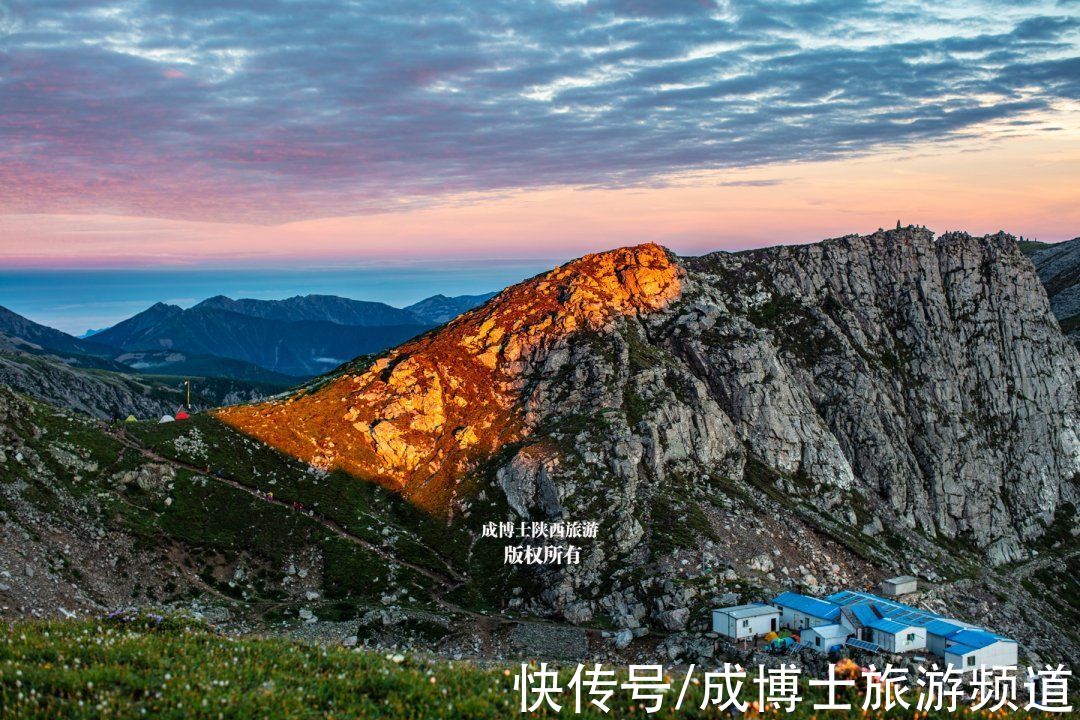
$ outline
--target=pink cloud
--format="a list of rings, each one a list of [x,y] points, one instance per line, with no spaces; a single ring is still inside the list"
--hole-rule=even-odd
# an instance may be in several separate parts
[[[394,259],[405,262],[443,258],[569,258],[587,252],[655,240],[685,254],[803,242],[890,226],[896,222],[923,224],[936,230],[963,229],[980,234],[1002,230],[1050,241],[1080,236],[1080,203],[1075,202],[1080,139],[1047,138],[929,148],[930,152],[763,168],[756,172],[733,174],[710,173],[673,179],[667,188],[582,191],[567,189],[456,196],[441,205],[412,210],[303,221],[273,226],[152,219],[132,216],[20,215],[1,220],[0,266],[288,265],[294,263],[353,263]],[[1019,168],[1033,168],[1023,184],[1015,182]]]

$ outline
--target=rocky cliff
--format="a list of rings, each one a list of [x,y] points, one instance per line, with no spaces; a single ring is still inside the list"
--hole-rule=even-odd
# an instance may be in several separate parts
[[[848,237],[811,246],[775,249],[733,256],[713,255],[689,263],[699,274],[706,308],[740,308],[733,319],[718,315],[712,330],[737,334],[736,342],[704,343],[691,332],[676,350],[710,379],[749,450],[781,473],[803,475],[820,488],[854,488],[882,504],[898,523],[952,537],[969,538],[999,562],[1019,556],[1021,543],[1038,537],[1060,502],[1075,500],[1080,451],[1076,435],[1078,358],[1056,329],[1046,298],[1011,236],[974,237],[949,233],[935,240],[929,231],[911,229],[862,237]],[[696,313],[686,313],[675,323],[694,322]]]
[[[1041,245],[1030,254],[1031,259],[1051,301],[1051,307],[1063,330],[1079,348],[1080,346],[1080,237],[1072,240],[1051,245]]]
[[[680,259],[651,244],[587,257],[514,287],[445,327],[285,400],[219,411],[225,423],[317,466],[341,468],[394,489],[430,511],[468,522],[508,507],[512,517],[598,520],[602,537],[586,547],[582,565],[542,572],[543,604],[578,622],[601,612],[630,627],[648,616],[670,628],[683,626],[694,595],[725,588],[716,568],[764,586],[790,584],[823,589],[855,580],[867,565],[936,575],[960,549],[999,563],[1024,558],[1051,527],[1075,525],[1079,460],[1076,350],[1061,335],[1038,279],[1010,236],[942,235],[911,227],[810,245]]]

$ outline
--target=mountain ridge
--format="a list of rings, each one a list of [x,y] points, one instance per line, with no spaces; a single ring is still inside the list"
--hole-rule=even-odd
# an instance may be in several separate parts
[[[219,294],[186,309],[159,303],[132,317],[94,335],[94,342],[128,352],[175,350],[200,355],[215,355],[252,363],[270,371],[282,373],[302,379],[324,373],[360,354],[380,352],[441,323],[443,317],[457,315],[460,308],[472,307],[489,296],[432,297],[414,305],[415,310],[395,308],[385,304],[325,295],[296,296],[282,300],[232,299]]]
[[[289,385],[266,371],[251,373],[251,367],[243,368],[229,377],[208,376],[198,362],[163,367],[155,374],[134,371],[122,364],[104,360],[99,364],[82,363],[35,348],[28,349],[24,340],[12,342],[10,337],[0,333],[0,384],[63,408],[104,420],[125,418],[130,415],[140,419],[156,419],[175,412],[188,398],[186,380],[190,384],[192,408],[196,409],[257,400],[286,389]],[[217,359],[211,359],[211,365],[217,365]]]
[[[45,349],[67,353],[91,355],[108,355],[108,348],[91,341],[86,341],[30,320],[0,305],[0,331],[33,343]]]
[[[355,356],[379,351],[408,339],[428,328],[420,325],[402,325],[369,327],[341,325],[326,321],[277,321],[210,307],[196,307],[172,315],[164,322],[154,323],[133,333],[122,334],[128,329],[123,323],[96,336],[99,343],[108,343],[126,352],[166,350],[177,350],[199,355],[215,355],[251,363],[271,371],[302,378],[320,374]]]
[[[334,440],[312,446],[305,439],[289,435],[290,425],[281,425],[286,435],[275,435],[275,415],[284,405],[271,405],[261,417],[248,406],[217,413],[227,423],[280,447],[285,447],[321,468],[339,467],[395,486],[429,511],[439,512],[450,489],[430,478],[440,476],[445,483],[444,462],[455,474],[471,469],[477,456],[496,451],[498,445],[517,440],[524,418],[506,412],[520,402],[523,387],[514,371],[564,335],[584,328],[599,329],[620,313],[634,314],[659,307],[678,293],[678,270],[670,262],[666,251],[653,244],[591,256],[503,291],[480,310],[471,310],[437,331],[392,350],[360,375],[346,374],[322,390],[296,398],[287,405],[300,411],[318,394],[347,394],[351,399],[343,417],[358,435],[344,447]],[[335,405],[324,413],[316,406],[308,419],[317,424],[330,422],[338,410]],[[574,308],[569,313],[559,313],[558,306]]]
[[[469,310],[480,305],[496,296],[498,292],[491,292],[478,295],[469,295],[449,296],[438,294],[424,299],[403,308],[426,322],[436,325],[440,325]]]
[[[291,322],[298,321],[321,321],[344,325],[370,327],[418,324],[416,316],[406,310],[393,307],[384,303],[356,300],[330,295],[298,295],[280,300],[233,299],[220,295],[205,299],[190,309],[212,308],[265,319]]]
[[[382,322],[403,319],[416,323],[414,313],[378,303],[359,302],[333,296],[307,295],[280,301],[233,300],[219,295],[197,304],[194,315],[204,314],[205,331],[179,349],[167,329],[192,313],[180,307],[160,302],[110,328],[94,333],[103,337],[87,341],[34,322],[7,309],[0,307],[0,378],[11,387],[50,402],[99,417],[160,415],[175,411],[178,396],[173,385],[184,376],[196,381],[195,404],[202,406],[251,401],[279,391],[317,373],[330,370],[357,352],[379,351],[429,326],[375,325],[368,338],[350,344],[348,334],[357,332],[332,321]],[[274,359],[292,361],[291,374],[276,372],[252,362],[265,347]],[[339,356],[312,355],[306,362],[295,350],[313,337]],[[434,299],[438,310],[482,301],[482,296]],[[267,316],[256,319],[256,328],[228,308]],[[273,325],[274,318],[313,317],[326,319]],[[235,341],[247,335],[255,337],[254,348]],[[232,343],[232,358],[218,354]]]
[[[144,337],[160,324],[168,321],[180,315],[185,311],[180,306],[157,302],[145,310],[114,325],[97,332],[94,337],[98,338],[97,342],[113,347],[122,348],[128,343],[135,342]]]

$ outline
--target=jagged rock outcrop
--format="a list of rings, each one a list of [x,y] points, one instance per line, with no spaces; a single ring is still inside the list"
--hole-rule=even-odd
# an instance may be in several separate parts
[[[782,588],[824,593],[911,572],[932,584],[914,603],[1018,637],[1032,658],[1075,657],[1076,640],[1043,618],[1059,615],[1077,560],[1077,354],[1058,329],[1032,268],[1007,235],[974,237],[908,228],[812,245],[680,259],[653,245],[590,256],[506,290],[487,305],[378,359],[364,358],[286,398],[219,413],[231,425],[324,469],[342,467],[358,478],[306,468],[204,417],[151,429],[131,427],[123,438],[77,413],[57,412],[0,388],[0,513],[16,520],[0,525],[0,595],[22,615],[101,607],[131,597],[166,598],[213,580],[260,604],[268,597],[382,602],[388,610],[444,602],[516,614],[558,616],[571,623],[611,622],[613,650],[656,628],[671,633],[656,652],[691,660],[709,656],[711,641],[694,650],[711,607],[767,598]],[[545,520],[599,523],[598,536],[528,540],[526,544],[572,544],[581,552],[578,565],[503,565],[503,540],[479,533],[489,521]],[[69,545],[81,574],[67,577],[34,558],[58,557],[59,546],[26,543],[39,536]],[[362,479],[377,481],[440,517],[421,514]],[[275,505],[242,487],[274,491]],[[144,453],[135,445],[144,432],[155,444]],[[992,571],[988,562],[1026,561]],[[343,544],[341,529],[358,535]]]
[[[693,599],[674,578],[698,578],[702,592],[719,592],[745,572],[767,585],[812,581],[816,590],[841,583],[849,550],[884,567],[931,567],[942,546],[974,550],[996,563],[1020,559],[1055,520],[1055,511],[1078,501],[1078,357],[1055,323],[1042,287],[1011,236],[942,235],[913,227],[807,245],[679,260],[655,245],[595,254],[506,290],[486,306],[387,354],[366,369],[347,373],[285,400],[219,412],[229,425],[321,467],[338,467],[393,488],[429,510],[465,518],[484,512],[489,479],[514,517],[597,520],[603,536],[585,546],[581,565],[541,571],[543,605],[581,623],[597,612],[610,613],[621,627],[636,628],[646,615],[664,628],[682,627]],[[767,571],[747,564],[763,551],[777,553]]]

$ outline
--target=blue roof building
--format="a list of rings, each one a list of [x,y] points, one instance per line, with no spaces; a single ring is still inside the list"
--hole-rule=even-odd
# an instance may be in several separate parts
[[[853,605],[846,609],[850,611],[850,615],[853,616],[858,625],[864,627],[880,619],[880,615],[868,604],[862,604],[860,605]]]
[[[936,655],[944,657],[946,646],[950,638],[962,631],[968,629],[977,629],[973,625],[957,620],[949,618],[938,618],[926,624],[927,638],[927,649]]]
[[[774,597],[771,603],[780,609],[780,626],[799,631],[807,630],[807,637],[820,639],[822,646],[831,646],[841,638],[855,642],[863,642],[890,652],[900,653],[926,649],[946,659],[947,663],[969,669],[985,660],[1004,665],[1016,663],[1017,645],[1015,641],[962,621],[944,617],[937,613],[909,606],[875,594],[854,590],[843,590],[821,599],[794,592],[784,592]]]
[[[855,608],[861,606],[867,606],[872,608],[878,617],[883,617],[902,622],[908,622],[913,625],[924,626],[931,621],[940,617],[938,614],[899,603],[871,593],[859,591],[844,590],[828,596],[826,600],[841,606]]]
[[[968,627],[967,625],[952,620],[944,619],[936,619],[926,624],[927,633],[943,637],[947,637]]]
[[[961,644],[974,649],[980,649],[1001,641],[1016,642],[1012,640],[989,632],[981,629],[965,629],[951,635],[948,639],[950,643],[954,643]]]
[[[911,626],[904,623],[897,622],[883,618],[878,618],[866,626],[885,633],[893,634],[897,634],[906,630]]]
[[[966,672],[980,667],[1015,666],[1018,659],[1018,645],[1016,641],[978,628],[965,628],[950,635],[946,640],[944,655],[946,665],[955,669]]]
[[[835,623],[840,616],[841,608],[837,605],[827,601],[793,592],[783,592],[771,601],[781,609],[781,625],[796,630]]]

